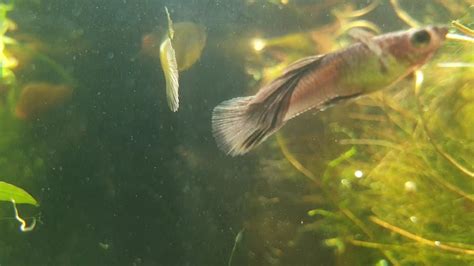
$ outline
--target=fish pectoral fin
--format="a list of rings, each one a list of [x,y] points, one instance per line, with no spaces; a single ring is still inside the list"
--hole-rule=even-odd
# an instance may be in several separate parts
[[[359,28],[354,28],[350,30],[349,29],[348,35],[352,38],[358,41],[364,45],[372,52],[378,57],[381,64],[381,70],[382,72],[386,72],[388,68],[388,63],[387,56],[384,52],[382,48],[373,40],[373,37],[375,37],[375,35],[369,32]]]
[[[363,43],[371,39],[377,35],[360,28],[351,28],[347,33],[350,37],[357,41],[363,42]]]

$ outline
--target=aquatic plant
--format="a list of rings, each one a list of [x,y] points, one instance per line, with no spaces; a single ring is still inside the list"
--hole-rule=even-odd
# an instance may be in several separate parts
[[[17,203],[20,204],[29,204],[33,205],[38,206],[38,204],[36,200],[27,192],[20,188],[8,183],[1,181],[0,182],[0,201],[7,201],[9,202],[13,200]]]
[[[38,177],[44,170],[44,158],[46,151],[46,144],[42,139],[36,138],[33,133],[35,126],[34,121],[41,122],[36,115],[52,108],[50,105],[58,105],[68,99],[76,83],[69,73],[59,64],[47,55],[30,47],[28,41],[18,41],[13,37],[18,29],[17,24],[8,18],[8,14],[15,11],[14,0],[8,4],[0,4],[0,123],[0,128],[2,132],[0,139],[0,176],[7,178],[11,178],[21,183],[25,181],[29,182],[33,180],[38,181]],[[36,78],[44,72],[38,74],[34,71],[46,71],[52,71],[52,76],[40,76],[40,81],[34,82]],[[32,93],[31,87],[43,83],[42,90],[37,89]],[[32,117],[32,121],[22,121],[17,118]],[[16,69],[18,65],[28,64],[24,69]],[[28,66],[35,65],[35,67]]]
[[[32,217],[32,222],[28,227],[26,221],[20,217],[16,204],[30,204],[35,206],[39,205],[37,201],[30,194],[24,190],[11,184],[4,182],[0,181],[0,201],[7,201],[12,203],[16,220],[20,223],[20,231],[27,232],[31,231],[35,228],[36,222],[36,218]]]
[[[18,44],[16,40],[6,35],[10,29],[15,29],[16,25],[7,16],[8,12],[12,11],[14,7],[13,3],[7,4],[2,3],[0,6],[0,128],[2,132],[0,139],[0,174],[3,180],[11,181],[17,183],[26,183],[33,184],[35,180],[34,177],[39,175],[44,169],[44,165],[40,150],[42,149],[43,143],[34,141],[29,138],[24,138],[28,131],[28,126],[15,117],[15,108],[19,93],[18,88],[18,82],[14,70],[18,64],[18,60],[13,56],[7,47]],[[34,228],[36,221],[33,217],[33,225],[27,226],[25,221],[19,216],[16,204],[27,204],[38,206],[37,201],[28,193],[22,189],[6,182],[0,181],[0,201],[12,202],[15,213],[15,218],[21,223],[20,230],[25,231],[29,231]],[[0,213],[2,217],[11,217],[9,210],[2,208]]]
[[[351,115],[354,119],[368,121],[376,130],[362,126],[356,130],[343,126],[348,138],[336,140],[341,144],[351,146],[343,156],[329,164],[323,176],[323,186],[331,192],[335,209],[329,210],[334,215],[324,219],[325,230],[334,232],[340,243],[379,250],[393,265],[412,263],[430,264],[443,261],[446,265],[472,261],[474,253],[472,242],[473,228],[469,226],[474,218],[469,210],[473,207],[472,171],[473,143],[469,131],[474,122],[469,114],[472,109],[472,92],[468,84],[472,83],[474,77],[469,69],[450,70],[432,67],[426,71],[431,75],[418,91],[392,91],[373,97],[368,103],[372,106],[362,106]],[[465,53],[458,53],[456,57],[472,62],[472,56],[468,53],[469,47],[464,47]],[[378,108],[384,110],[380,117],[373,117]],[[441,60],[448,60],[446,54]],[[451,45],[461,49],[459,45]]]
[[[7,4],[1,3],[0,6],[0,74],[2,87],[7,86],[13,83],[15,79],[14,75],[11,69],[15,67],[17,63],[16,59],[8,54],[5,50],[5,45],[15,41],[5,35],[8,30],[15,27],[15,25],[12,21],[7,18],[7,13],[13,9],[13,4]]]

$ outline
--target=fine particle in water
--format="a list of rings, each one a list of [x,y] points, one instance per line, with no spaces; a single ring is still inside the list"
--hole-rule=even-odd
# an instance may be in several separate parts
[[[345,187],[350,189],[351,188],[351,184],[349,180],[345,179],[342,179],[341,182],[341,184]]]

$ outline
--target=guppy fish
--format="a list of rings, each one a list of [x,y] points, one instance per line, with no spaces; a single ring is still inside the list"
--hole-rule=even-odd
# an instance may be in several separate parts
[[[357,42],[343,49],[328,54],[306,57],[295,62],[288,67],[282,75],[260,89],[255,96],[240,97],[225,101],[214,108],[212,116],[212,128],[214,137],[219,148],[229,155],[242,155],[261,143],[280,128],[289,120],[311,109],[323,110],[337,103],[362,96],[388,87],[412,73],[427,62],[444,41],[448,31],[446,27],[429,26],[422,28],[389,33],[377,36],[360,35]]]

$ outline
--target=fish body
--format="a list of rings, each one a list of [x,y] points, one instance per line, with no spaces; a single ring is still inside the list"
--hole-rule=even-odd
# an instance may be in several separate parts
[[[204,26],[191,22],[179,22],[173,24],[174,34],[171,44],[174,49],[179,72],[185,71],[194,65],[200,58],[206,44],[207,34]],[[163,36],[157,32],[152,32],[143,36],[139,56],[151,59],[157,62],[160,60],[160,47],[166,40],[168,36],[168,32]]]
[[[173,23],[171,17],[167,8],[165,7],[168,23],[168,29],[161,41],[157,33],[151,33],[144,36],[142,40],[142,47],[141,54],[151,57],[153,59],[160,59],[162,70],[165,77],[167,102],[170,109],[174,112],[178,111],[179,107],[179,71],[183,71],[188,69],[198,61],[201,55],[205,45],[207,36],[205,27],[191,22],[187,22]]]
[[[26,120],[36,118],[49,111],[54,109],[63,104],[71,98],[73,91],[72,87],[62,84],[58,85],[54,84],[40,82],[38,83],[32,83],[28,84],[23,88],[19,99],[17,103],[15,111],[18,118]]]
[[[165,77],[166,85],[166,98],[170,109],[174,112],[178,111],[179,105],[179,71],[183,71],[189,68],[197,62],[200,57],[206,42],[206,31],[204,27],[191,22],[183,22],[175,24],[173,22],[167,8],[165,7],[166,16],[168,20],[168,29],[159,46],[157,44],[159,38],[156,33],[151,33],[144,36],[142,40],[142,51],[144,55],[148,55],[154,58],[159,55],[162,70]],[[156,48],[159,48],[158,53]]]
[[[176,53],[172,46],[172,40],[168,37],[160,44],[160,58],[164,76],[165,76],[167,101],[169,108],[174,112],[178,111],[179,105],[179,77],[178,66],[176,58]]]
[[[179,105],[179,75],[178,68],[175,51],[172,45],[172,41],[174,37],[174,33],[173,24],[167,7],[165,7],[165,11],[167,16],[168,24],[168,31],[164,38],[164,39],[160,46],[160,59],[166,83],[166,92],[168,105],[170,109],[174,112],[178,111]]]
[[[180,22],[174,24],[174,36],[172,40],[172,44],[176,52],[176,57],[179,71],[183,71],[188,69],[196,63],[200,59],[201,55],[206,43],[207,35],[205,27],[201,25],[190,22]]]
[[[295,62],[286,69],[283,74],[262,88],[253,96],[236,98],[224,102],[214,108],[212,119],[213,134],[219,147],[228,154],[233,156],[244,154],[262,142],[279,129],[289,120],[311,109],[321,110],[343,101],[356,98],[387,87],[406,77],[427,62],[444,41],[447,29],[443,27],[428,26],[424,28],[389,33],[378,36],[362,38],[357,42],[343,49],[323,55],[306,57]]]
[[[206,41],[206,33],[204,27],[190,22],[184,22],[173,24],[172,23],[168,13],[169,27],[168,33],[164,38],[160,46],[160,59],[163,71],[166,81],[166,88],[168,104],[171,110],[175,112],[179,109],[179,71],[183,71],[190,68],[193,64],[197,62],[200,57]]]

